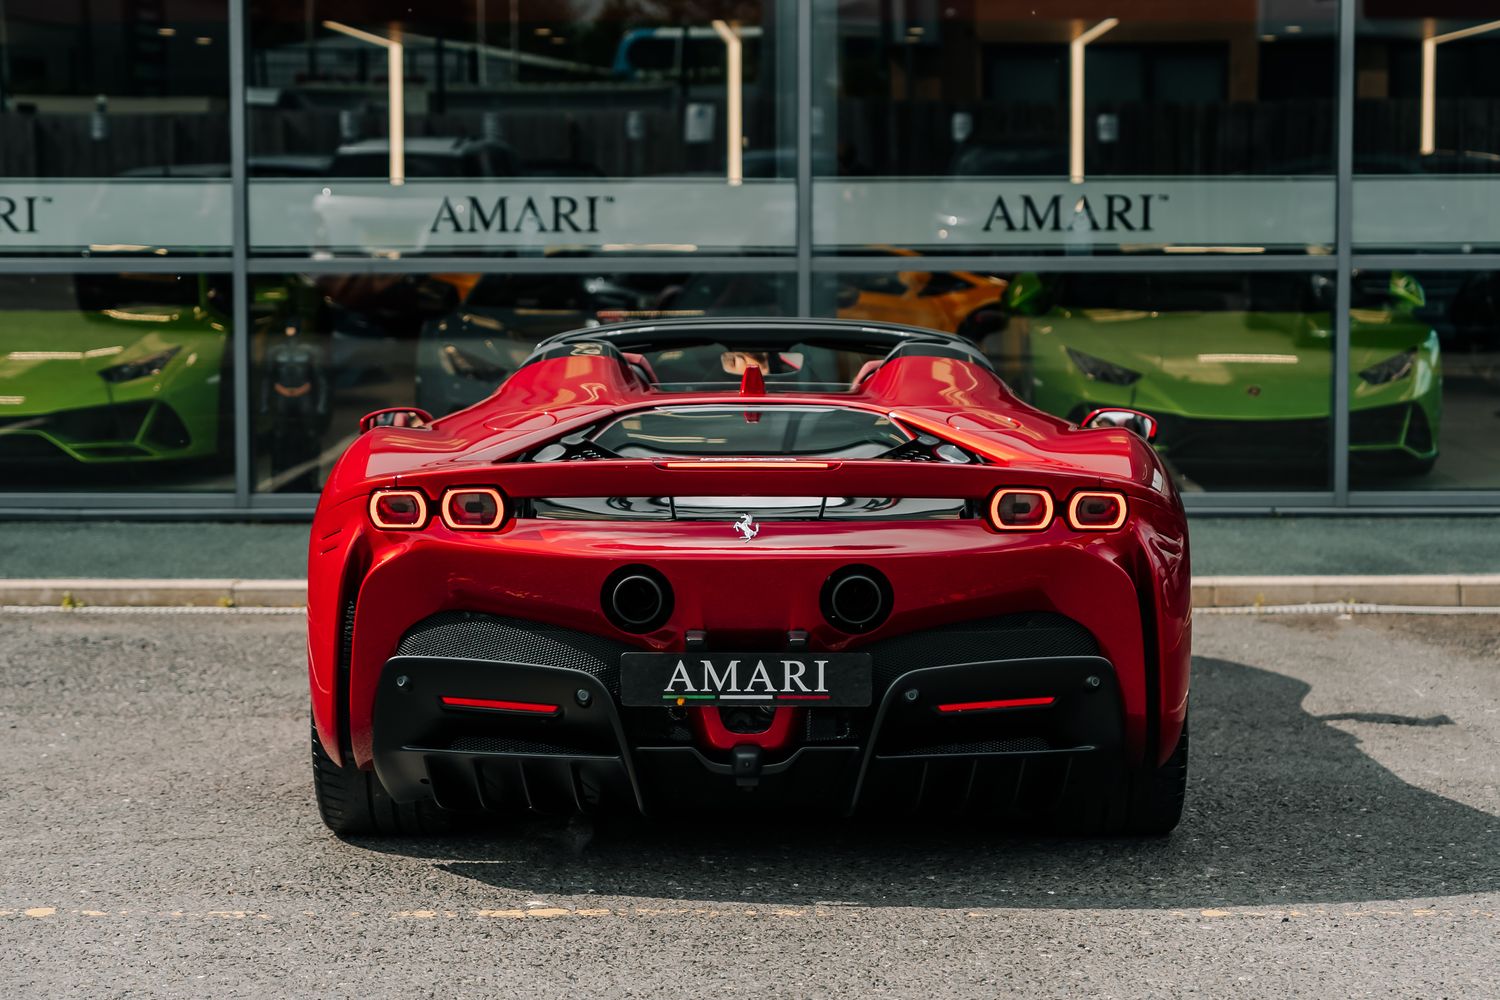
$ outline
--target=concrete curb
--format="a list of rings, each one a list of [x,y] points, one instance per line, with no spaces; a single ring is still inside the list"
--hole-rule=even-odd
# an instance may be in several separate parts
[[[41,606],[176,607],[301,607],[306,605],[306,582],[299,579],[274,580],[210,579],[0,579],[0,605]]]
[[[1343,576],[1212,576],[1195,578],[1192,589],[1194,605],[1201,608],[1346,603],[1444,607],[1500,607],[1500,574],[1473,575]],[[306,604],[306,581],[297,579],[83,579],[0,579],[0,605],[23,606],[178,607],[246,607],[297,608]]]
[[[1245,606],[1344,603],[1422,606],[1477,607],[1500,607],[1500,574],[1475,575],[1303,576],[1215,576],[1194,578],[1193,600],[1196,607],[1241,607]]]

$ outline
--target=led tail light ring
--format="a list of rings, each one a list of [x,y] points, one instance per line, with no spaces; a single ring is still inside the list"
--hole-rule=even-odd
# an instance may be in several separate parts
[[[418,530],[426,525],[428,518],[428,505],[426,497],[419,489],[383,489],[374,491],[371,495],[368,509],[371,522],[381,530]]]
[[[999,531],[1042,531],[1051,524],[1054,514],[1054,505],[1052,497],[1046,490],[1033,488],[1001,488],[992,496],[989,506],[989,521],[992,527]]]
[[[507,516],[507,505],[504,497],[497,489],[489,487],[461,487],[450,489],[444,494],[440,508],[441,518],[448,528],[458,531],[484,531],[495,530],[503,524]]]
[[[1080,491],[1070,498],[1067,516],[1070,526],[1079,531],[1113,531],[1123,526],[1128,516],[1127,498],[1119,492]]]

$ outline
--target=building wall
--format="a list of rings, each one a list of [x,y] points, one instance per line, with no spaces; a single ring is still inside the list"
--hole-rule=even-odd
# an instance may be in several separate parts
[[[426,4],[288,0],[5,0],[0,26],[0,514],[303,515],[364,411],[414,401],[438,414],[484,398],[542,335],[629,316],[811,313],[936,326],[979,342],[1023,398],[1075,420],[1096,405],[1133,405],[1160,418],[1160,446],[1193,508],[1255,511],[1500,508],[1500,24],[1468,2],[1326,0],[1065,0],[528,0]]]

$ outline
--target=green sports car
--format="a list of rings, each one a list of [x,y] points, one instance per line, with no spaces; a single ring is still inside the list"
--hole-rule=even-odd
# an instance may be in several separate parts
[[[213,278],[154,275],[78,276],[75,301],[62,308],[27,308],[4,311],[0,342],[0,462],[69,461],[94,465],[203,458],[219,452],[229,388],[224,377],[229,325]]]
[[[1238,475],[1326,468],[1331,439],[1333,281],[1322,274],[1232,273],[1228,274],[1016,276],[1007,293],[1008,312],[1024,318],[1016,387],[1040,408],[1076,421],[1097,407],[1124,406],[1147,412],[1159,421],[1158,447],[1178,469],[1191,476]],[[1424,303],[1423,289],[1412,277],[1397,272],[1374,287],[1357,283],[1354,296],[1350,385],[1351,449],[1357,467],[1400,473],[1425,473],[1436,459],[1442,392],[1437,334],[1414,314]]]

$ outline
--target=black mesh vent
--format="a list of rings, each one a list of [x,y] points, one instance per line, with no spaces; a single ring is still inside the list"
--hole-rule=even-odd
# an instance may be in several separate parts
[[[402,639],[396,650],[397,655],[453,658],[556,666],[582,670],[601,680],[612,693],[618,694],[618,669],[620,655],[634,647],[583,632],[523,620],[466,612],[446,612],[424,620]]]
[[[1355,445],[1397,445],[1401,442],[1411,404],[1400,404],[1352,412],[1350,416],[1350,444]]]
[[[873,659],[875,693],[878,698],[896,678],[910,670],[942,665],[1024,658],[1098,655],[1098,647],[1093,637],[1082,625],[1060,614],[1043,612],[1028,612],[965,622],[909,633],[866,646]]]
[[[573,747],[524,740],[479,736],[458,738],[451,742],[447,749],[452,752],[475,753],[512,754],[544,756],[594,756],[598,755]]]
[[[968,756],[984,754],[1028,753],[1049,751],[1052,747],[1047,740],[1037,737],[1026,737],[1006,740],[995,740],[941,745],[917,748],[882,756],[903,757],[930,756]]]

